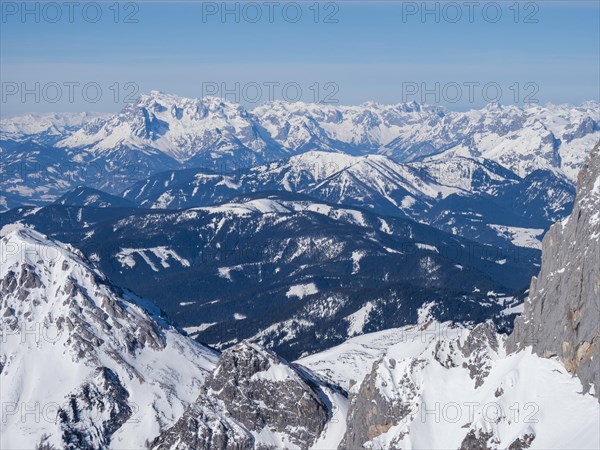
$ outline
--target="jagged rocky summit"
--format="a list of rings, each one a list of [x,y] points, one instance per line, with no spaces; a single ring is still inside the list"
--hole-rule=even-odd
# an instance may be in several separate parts
[[[317,441],[331,416],[331,402],[326,392],[332,395],[336,392],[323,384],[300,367],[291,364],[260,346],[245,341],[222,353],[217,367],[207,380],[195,404],[191,405],[175,426],[157,438],[152,445],[153,450],[175,450],[246,449],[309,448]]]

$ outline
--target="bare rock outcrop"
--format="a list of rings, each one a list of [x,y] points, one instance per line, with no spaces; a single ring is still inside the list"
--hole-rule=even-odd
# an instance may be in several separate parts
[[[186,412],[176,425],[154,440],[152,450],[191,449],[198,450],[221,449],[234,450],[278,448],[291,446],[303,449],[309,448],[318,438],[327,423],[330,413],[326,398],[319,385],[308,373],[256,344],[243,342],[222,353],[217,367],[207,379],[198,399]]]
[[[508,348],[511,352],[531,345],[534,353],[543,357],[557,357],[571,374],[577,375],[583,383],[584,393],[592,390],[597,397],[600,393],[600,160],[600,143],[598,143],[578,176],[577,195],[573,210],[569,217],[551,227],[543,241],[541,270],[538,276],[533,278],[524,308],[524,312],[515,322],[515,328],[508,341]]]

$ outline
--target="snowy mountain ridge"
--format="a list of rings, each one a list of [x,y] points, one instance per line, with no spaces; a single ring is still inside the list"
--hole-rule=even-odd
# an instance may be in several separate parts
[[[9,139],[20,140],[31,139],[40,140],[44,142],[55,142],[76,131],[87,124],[99,120],[105,120],[111,115],[107,113],[48,113],[44,114],[32,113],[31,114],[3,117],[0,120],[0,135],[1,139]]]
[[[152,91],[125,107],[120,113],[94,121],[83,120],[79,115],[46,115],[42,121],[36,116],[25,116],[3,119],[1,127],[3,139],[18,139],[30,136],[33,132],[58,128],[65,123],[78,123],[73,117],[79,117],[80,130],[64,130],[64,138],[57,143],[58,147],[100,154],[122,148],[158,151],[180,164],[191,167],[207,164],[216,159],[241,167],[262,163],[311,150],[322,150],[354,154],[379,153],[388,155],[400,162],[420,160],[428,157],[443,158],[454,156],[481,157],[498,162],[523,177],[537,169],[556,169],[573,180],[586,155],[585,149],[600,135],[598,102],[586,102],[578,106],[560,105],[506,106],[491,104],[479,110],[453,112],[440,107],[411,103],[387,105],[370,102],[355,106],[277,102],[263,104],[251,110],[224,99],[209,97],[193,99]]]
[[[0,209],[10,209],[16,206],[48,204],[80,184],[117,195],[164,171],[198,169],[219,173],[237,172],[318,151],[319,159],[308,171],[320,170],[332,174],[332,168],[321,168],[325,152],[339,156],[329,158],[342,170],[346,156],[375,158],[384,155],[397,164],[412,163],[432,175],[435,170],[467,189],[469,181],[457,167],[464,167],[464,160],[471,160],[497,173],[505,170],[522,179],[541,173],[564,180],[573,189],[576,175],[587,154],[600,137],[599,103],[587,102],[580,105],[512,106],[490,105],[483,109],[460,112],[415,103],[384,105],[371,102],[355,106],[275,102],[264,104],[250,110],[229,101],[213,97],[193,99],[153,91],[126,105],[119,114],[99,117],[88,114],[7,117],[0,122],[0,140],[3,186],[0,196]]]
[[[309,151],[277,162],[231,172],[211,171],[204,168],[163,172],[135,184],[122,193],[125,198],[145,208],[178,209],[219,204],[237,196],[264,191],[283,191],[300,193],[321,201],[369,210],[378,214],[406,217],[473,240],[489,243],[507,239],[511,241],[518,232],[515,227],[524,229],[524,233],[539,235],[554,221],[562,218],[568,212],[574,197],[574,189],[566,177],[551,171],[536,171],[524,179],[494,162],[480,158],[455,157],[447,161],[399,163],[384,155],[370,155],[354,156],[346,154],[317,151]]]
[[[204,151],[210,151],[214,148],[223,153],[243,150],[259,154],[270,144],[267,134],[262,135],[256,125],[256,120],[241,106],[225,100],[213,97],[208,97],[201,99],[189,99],[152,91],[149,95],[142,95],[137,103],[128,104],[120,113],[110,118],[100,126],[84,127],[56,145],[61,147],[72,148],[84,148],[93,153],[108,152],[120,147],[142,149],[149,147],[160,151],[179,162],[184,163]]]
[[[0,435],[2,448],[33,448],[42,443],[60,448],[142,448],[146,440],[178,417],[195,396],[206,375],[214,368],[217,358],[216,353],[186,338],[160,316],[160,311],[151,304],[114,286],[85,260],[79,251],[23,226],[7,225],[2,230],[0,245],[2,264],[0,274],[2,345],[0,356],[0,388],[4,407]]]

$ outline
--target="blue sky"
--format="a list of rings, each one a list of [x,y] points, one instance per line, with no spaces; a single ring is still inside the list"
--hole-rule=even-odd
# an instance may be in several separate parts
[[[272,97],[357,104],[370,100],[389,103],[413,100],[439,104],[460,110],[481,106],[491,99],[507,104],[529,100],[558,103],[576,103],[600,98],[600,1],[517,2],[510,1],[481,2],[470,11],[467,2],[363,2],[319,2],[275,2],[271,24],[267,3],[227,3],[227,8],[239,10],[238,22],[235,15],[221,16],[225,4],[220,2],[120,2],[117,21],[113,1],[100,4],[101,18],[92,24],[96,9],[75,8],[71,23],[68,8],[59,2],[61,19],[52,24],[58,10],[34,2],[27,6],[38,13],[22,16],[21,2],[3,2],[0,35],[2,95],[2,115],[51,111],[118,111],[126,97],[154,89],[186,96],[198,96],[212,92],[251,107]],[[297,22],[291,21],[299,9],[303,14]],[[425,7],[437,12],[422,16]],[[258,10],[262,19],[252,23]],[[129,13],[136,23],[124,21]],[[24,88],[33,93],[22,96]],[[69,83],[73,94],[69,100]]]

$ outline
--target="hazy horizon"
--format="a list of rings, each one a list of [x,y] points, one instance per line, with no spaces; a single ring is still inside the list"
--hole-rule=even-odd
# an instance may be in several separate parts
[[[414,100],[462,111],[479,107],[498,97],[499,104],[523,104],[536,99],[539,103],[576,104],[600,97],[600,7],[598,2],[482,2],[471,10],[466,2],[308,2],[276,2],[279,6],[271,10],[261,2],[181,2],[177,3],[135,2],[97,3],[97,7],[69,9],[61,3],[58,8],[36,3],[3,2],[1,36],[2,116],[33,112],[99,111],[112,113],[121,109],[125,98],[155,89],[188,97],[202,97],[204,85],[218,90],[217,95],[232,92],[244,101],[238,102],[249,107],[273,99],[299,98],[304,101],[336,99],[340,104],[359,104],[369,101],[391,104]]]

